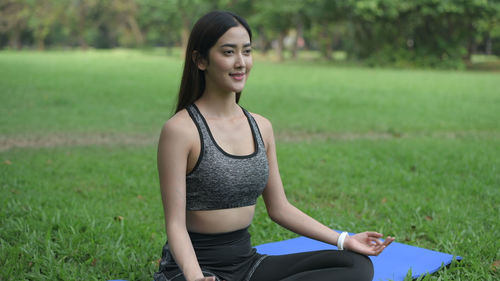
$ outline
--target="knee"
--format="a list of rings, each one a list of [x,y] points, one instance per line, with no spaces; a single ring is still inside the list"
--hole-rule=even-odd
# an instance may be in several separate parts
[[[355,254],[353,257],[353,263],[357,273],[359,273],[356,280],[365,281],[372,281],[373,279],[374,273],[374,269],[373,264],[370,258],[364,255],[359,254]]]

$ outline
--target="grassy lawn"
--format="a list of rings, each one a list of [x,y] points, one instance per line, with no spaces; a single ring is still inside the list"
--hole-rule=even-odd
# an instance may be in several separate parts
[[[464,260],[432,276],[427,280],[497,280],[500,276],[500,101],[500,80],[497,73],[450,71],[371,69],[300,61],[281,64],[257,60],[241,102],[243,106],[270,119],[276,132],[280,169],[289,200],[303,210],[332,228],[353,231],[376,230],[396,237],[399,242],[462,256]],[[0,280],[105,280],[110,279],[151,280],[165,240],[162,209],[156,170],[156,142],[160,127],[172,113],[182,62],[179,58],[131,51],[116,50],[79,52],[0,52],[0,224]],[[296,236],[271,222],[266,215],[263,202],[259,201],[252,231],[254,245]]]

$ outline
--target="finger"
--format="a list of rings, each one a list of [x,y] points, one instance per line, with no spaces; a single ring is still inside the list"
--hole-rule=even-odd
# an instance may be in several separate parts
[[[377,245],[373,247],[374,251],[380,251],[384,249],[385,247],[385,245],[383,244],[379,244],[381,245]]]
[[[374,238],[370,238],[370,243],[373,245],[378,245],[376,246],[380,245],[383,245],[384,243],[379,239]]]
[[[389,245],[395,240],[395,238],[390,236],[384,241],[383,245],[374,247],[375,256],[377,256]]]
[[[382,248],[382,250],[386,248],[392,241],[385,240],[382,244],[378,245],[376,245],[380,248]]]
[[[389,236],[384,242],[385,246],[387,246],[392,243],[395,239],[396,238],[392,237]]]
[[[385,248],[385,246],[382,246],[377,252],[377,256],[382,253]]]
[[[385,248],[385,246],[382,246],[378,248],[377,251],[376,255],[378,256],[378,255],[382,253]]]
[[[382,246],[377,246],[372,248],[368,251],[368,255],[374,256],[378,256],[383,250],[386,247]]]
[[[393,241],[393,238],[389,236],[384,240],[384,244],[388,245],[389,244]]]
[[[365,233],[369,236],[367,237],[374,237],[379,238],[383,237],[383,234],[376,232],[367,232]]]

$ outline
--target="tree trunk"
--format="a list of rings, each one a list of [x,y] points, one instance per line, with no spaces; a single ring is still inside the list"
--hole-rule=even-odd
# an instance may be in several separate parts
[[[268,39],[265,32],[265,30],[262,26],[258,28],[259,35],[258,38],[258,46],[260,47],[263,54],[266,55],[270,48],[271,44]]]
[[[182,53],[182,57],[184,57],[186,52],[189,38],[190,30],[190,23],[189,19],[185,16],[183,16],[182,19],[183,24],[182,29],[181,40],[182,38],[182,48],[183,52]]]
[[[287,32],[283,31],[279,33],[278,39],[277,50],[276,48],[277,54],[279,61],[284,61],[284,40],[286,33]]]
[[[297,28],[296,37],[294,40],[294,42],[292,48],[292,53],[291,55],[292,59],[296,59],[298,55],[299,44],[299,40],[303,40],[303,25],[302,21],[299,21],[296,28]]]
[[[13,29],[9,34],[9,43],[10,48],[19,50],[22,48],[22,44],[20,38],[20,30],[16,29]]]
[[[136,17],[130,16],[129,16],[127,20],[130,27],[134,36],[135,40],[137,45],[142,46],[144,43],[144,37],[139,27],[135,18]]]
[[[48,26],[40,25],[35,31],[34,38],[35,36],[35,42],[38,50],[45,50],[45,40],[48,35],[50,31],[50,27]]]
[[[326,23],[322,25],[321,35],[320,43],[321,41],[323,57],[328,60],[332,60],[332,41],[329,35],[330,35],[329,32],[328,23]]]
[[[37,37],[35,41],[36,41],[37,50],[41,51],[45,50],[45,45],[44,38],[40,37]]]
[[[332,44],[331,40],[329,40],[326,42],[325,57],[328,60],[332,60],[333,56]]]
[[[488,35],[488,36],[485,43],[485,51],[486,55],[492,55],[493,51],[492,50],[492,43],[491,36]]]
[[[81,49],[85,50],[89,47],[85,39],[84,33],[85,33],[86,20],[87,14],[87,9],[85,5],[81,3],[78,10],[78,14],[77,39],[79,45]]]
[[[473,54],[476,53],[477,47],[474,36],[470,36],[468,41],[467,48],[467,53],[464,58],[463,58],[466,63],[469,64],[471,63],[471,59]],[[472,24],[469,24],[468,27],[468,33],[470,34],[474,34],[474,28]]]
[[[471,42],[468,44],[467,53],[464,58],[464,59],[466,63],[470,63],[473,54],[476,53],[477,46],[475,42]]]
[[[88,45],[83,35],[84,34],[79,34],[78,37],[78,43],[80,47],[82,50],[86,50],[88,49]]]

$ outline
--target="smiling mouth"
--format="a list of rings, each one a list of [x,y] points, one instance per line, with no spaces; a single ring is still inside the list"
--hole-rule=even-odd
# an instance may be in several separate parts
[[[245,75],[245,73],[234,73],[230,74],[231,77],[236,80],[240,81],[244,79]]]

